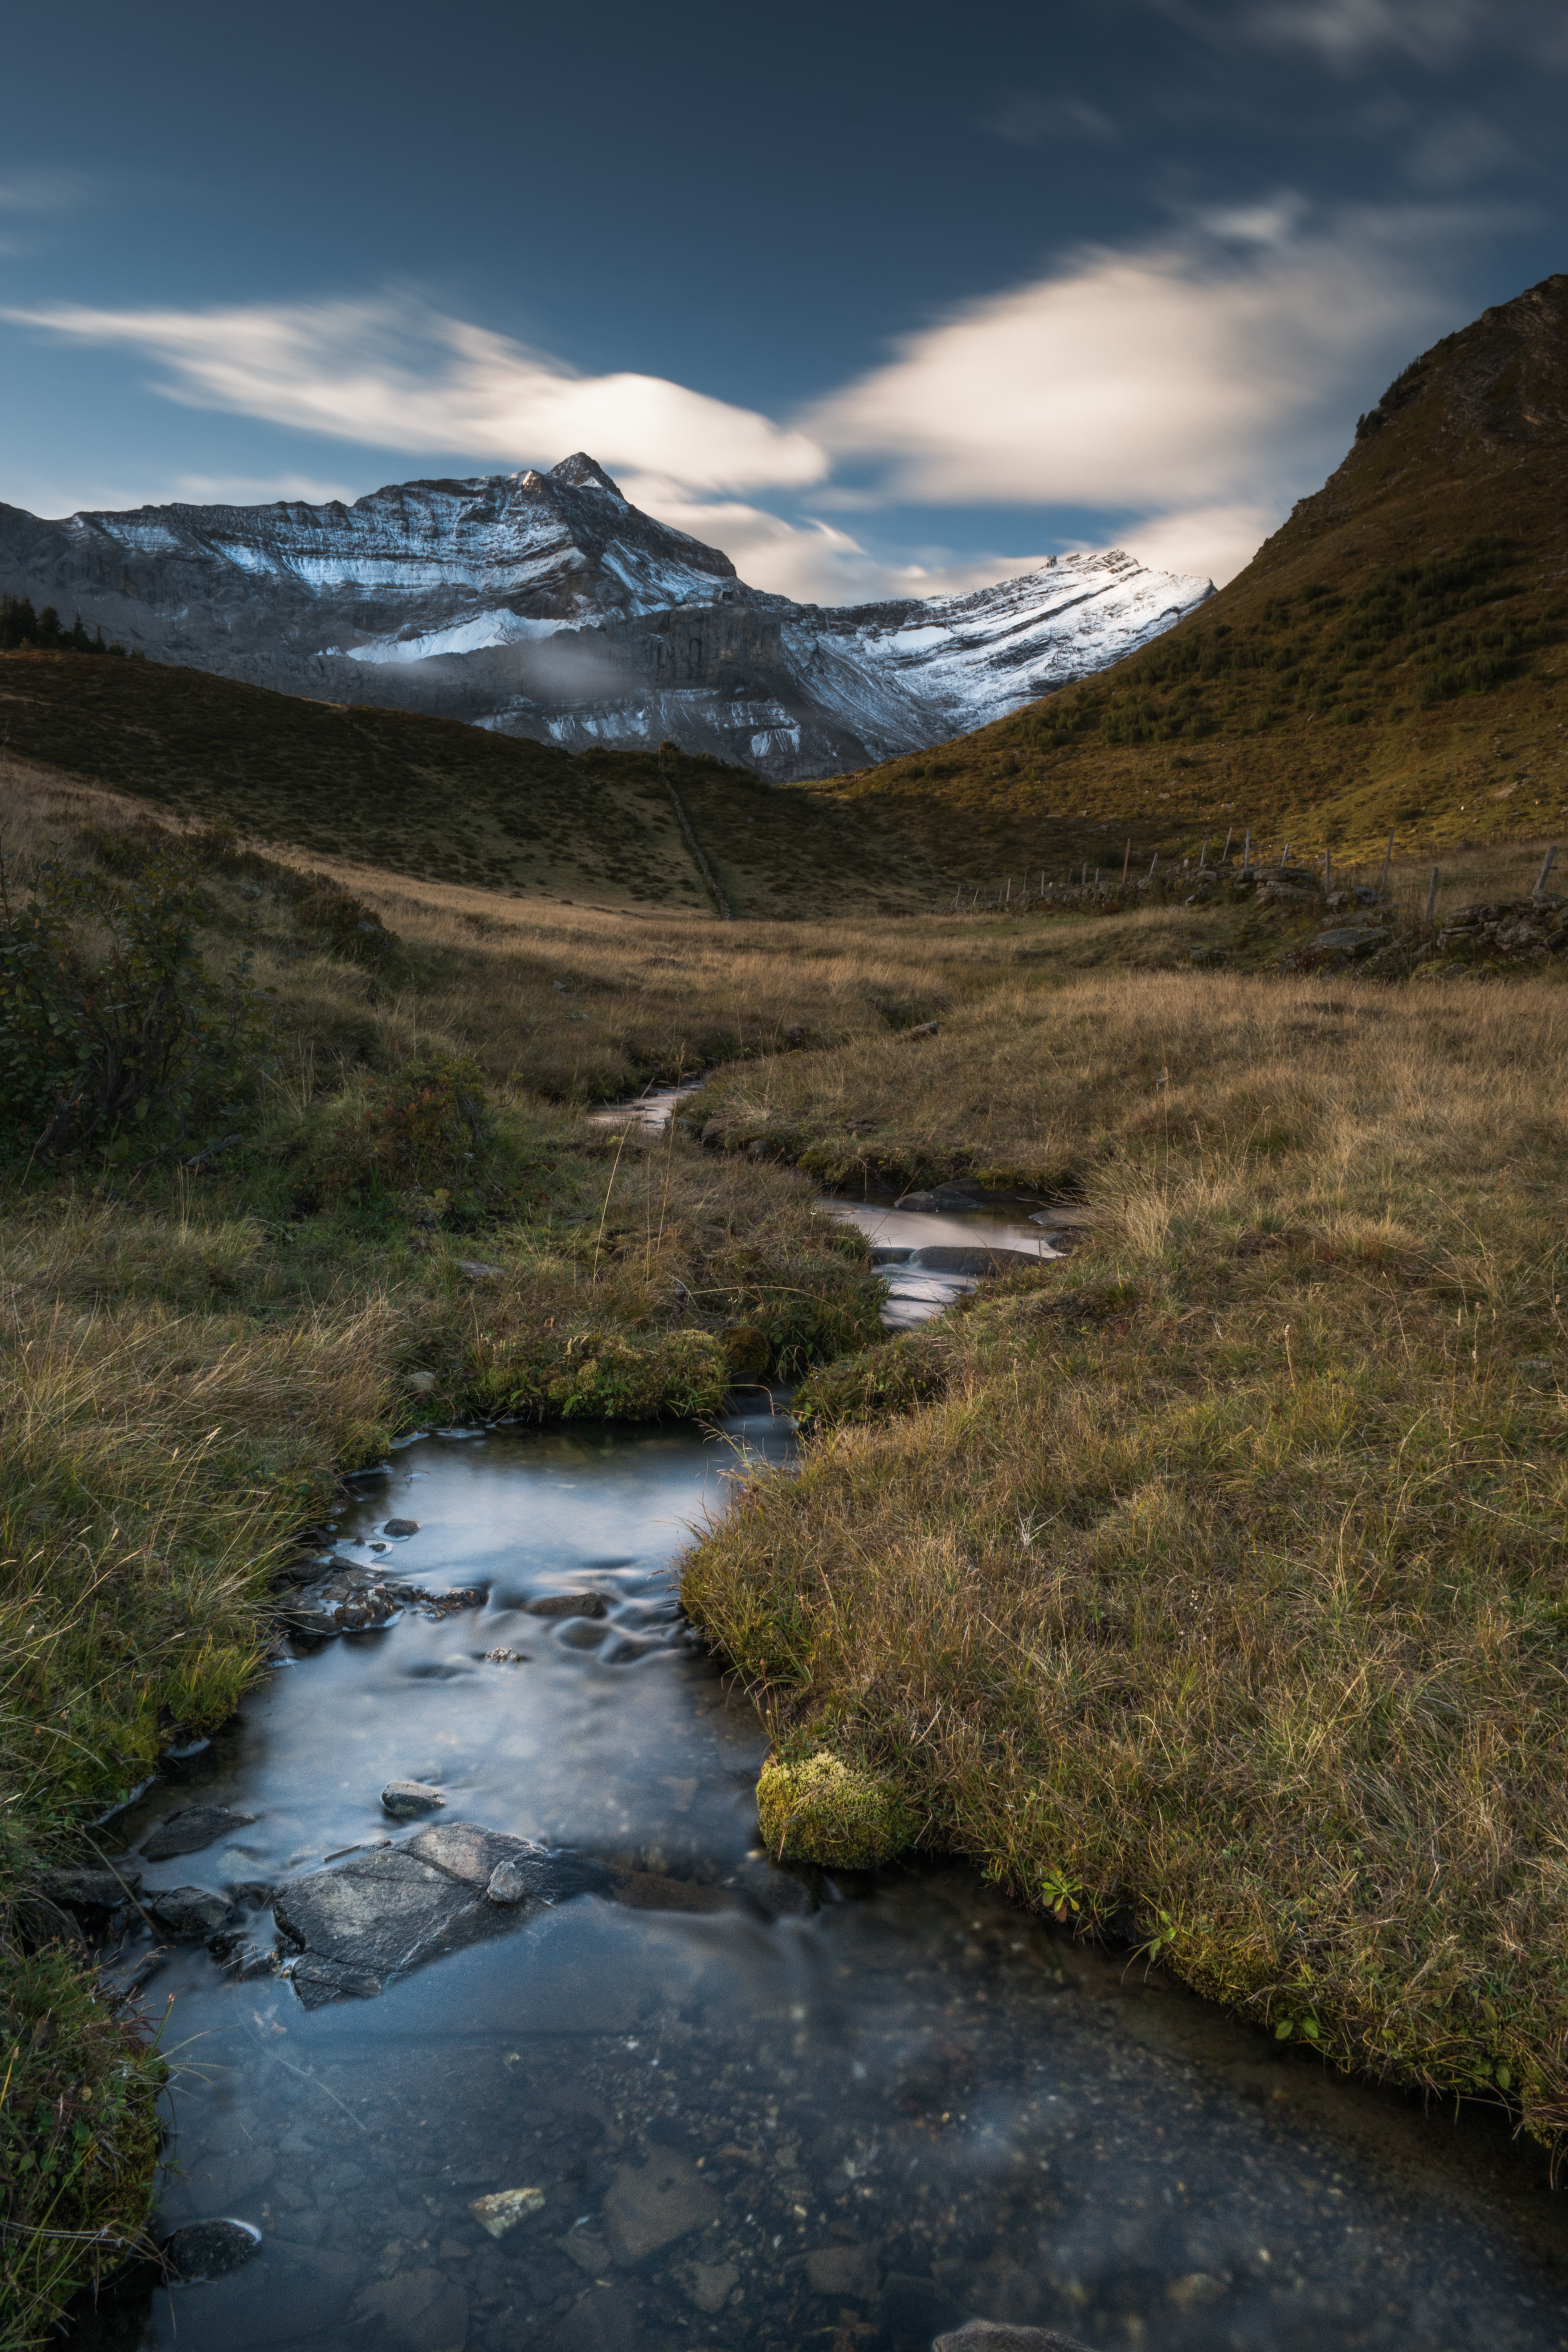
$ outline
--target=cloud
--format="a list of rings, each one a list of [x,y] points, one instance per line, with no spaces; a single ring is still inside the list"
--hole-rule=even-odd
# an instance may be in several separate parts
[[[1073,142],[1108,142],[1115,138],[1115,125],[1098,108],[1073,98],[1048,99],[1021,91],[1005,100],[985,127],[994,135],[1010,143],[1032,148]]]
[[[1267,239],[1242,247],[1193,231],[1139,251],[1088,250],[1050,276],[968,306],[901,343],[891,361],[813,406],[799,422],[838,457],[871,468],[886,495],[914,502],[1068,506],[1134,517],[1115,528],[1138,551],[1160,543],[1184,569],[1229,569],[1245,515],[1268,521],[1343,452],[1350,422],[1390,373],[1452,320],[1442,292],[1443,267],[1476,223],[1454,208],[1347,216],[1316,234],[1291,234],[1287,206],[1274,200]],[[1190,548],[1175,545],[1176,518],[1205,518]],[[1199,566],[1198,545],[1232,552]]]
[[[69,304],[3,313],[10,320],[80,343],[128,346],[145,353],[166,372],[156,388],[174,400],[390,450],[463,450],[479,462],[547,463],[585,447],[608,467],[643,467],[709,491],[804,486],[826,472],[825,455],[804,434],[665,379],[626,372],[591,377],[503,336],[421,306],[378,299],[197,310],[110,310]]]
[[[1404,57],[1434,70],[1452,66],[1468,48],[1480,42],[1489,53],[1521,53],[1550,64],[1568,64],[1568,43],[1560,0],[1248,0],[1239,12],[1239,27],[1248,37],[1274,46],[1308,49],[1333,68],[1348,69],[1381,53]]]

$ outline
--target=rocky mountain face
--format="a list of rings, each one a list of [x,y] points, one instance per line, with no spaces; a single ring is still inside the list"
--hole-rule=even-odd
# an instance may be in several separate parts
[[[746,586],[726,555],[639,512],[591,457],[578,453],[546,473],[407,483],[345,505],[171,506],[47,520],[0,505],[0,588],[73,616],[150,656],[324,700],[416,709],[572,749],[674,742],[747,765],[777,782],[839,772],[947,740],[1099,668],[1158,635],[1213,593],[1207,581],[1148,570],[1124,552],[1058,557],[1034,572],[964,596],[835,607],[808,606]]]

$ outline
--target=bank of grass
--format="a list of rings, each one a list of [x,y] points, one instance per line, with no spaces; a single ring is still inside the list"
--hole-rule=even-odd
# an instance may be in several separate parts
[[[218,970],[246,943],[267,997],[266,1044],[238,1082],[232,1134],[191,1133],[174,1151],[80,1156],[55,1168],[16,1157],[0,1181],[0,1985],[4,2232],[0,2237],[0,2340],[40,2342],[72,2288],[112,2267],[147,2219],[158,2065],[127,2020],[99,1998],[68,1919],[35,1893],[44,1864],[82,1851],[83,1827],[178,1738],[221,1721],[261,1669],[270,1641],[274,1574],[293,1534],[331,1501],[339,1474],[378,1457],[400,1433],[465,1415],[606,1417],[713,1412],[735,1378],[788,1376],[874,1339],[880,1294],[859,1239],[821,1214],[800,1174],[584,1117],[578,1072],[505,1028],[520,982],[554,994],[549,961],[506,931],[443,932],[447,912],[405,906],[399,933],[363,900],[211,833],[184,832],[205,905],[203,954]],[[52,852],[108,878],[143,876],[170,845],[103,794],[13,807],[10,845],[25,861]],[[691,1020],[723,1021],[711,982],[690,997]],[[761,1042],[756,1004],[730,1035]]]
[[[832,1753],[890,1790],[929,1844],[965,1852],[1027,1900],[1126,1936],[1207,1995],[1374,2078],[1506,2102],[1545,2141],[1568,2129],[1568,1457],[1566,998],[1542,982],[1421,990],[1154,973],[1086,977],[950,1024],[936,1038],[743,1074],[752,1107],[834,1134],[851,1101],[900,1128],[911,1172],[987,1163],[1070,1183],[1089,1221],[1073,1258],[981,1296],[963,1316],[816,1378],[817,1428],[798,1475],[759,1475],[686,1562],[685,1603],[772,1709],[784,1760]]]

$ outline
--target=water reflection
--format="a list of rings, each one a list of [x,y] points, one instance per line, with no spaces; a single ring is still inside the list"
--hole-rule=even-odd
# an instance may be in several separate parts
[[[226,1976],[198,1946],[174,1950],[146,1983],[181,2064],[163,2226],[230,2215],[261,2229],[262,2252],[233,2274],[100,2311],[78,2341],[197,2351],[373,2352],[672,2352],[675,2347],[922,2352],[936,2331],[973,2315],[1058,2326],[1092,2346],[1282,2347],[1558,2347],[1568,2233],[1540,2168],[1482,2122],[1452,2123],[1342,2084],[1141,1969],[1014,1910],[967,1869],[945,1864],[840,1880],[776,1870],[755,1849],[752,1788],[764,1738],[679,1620],[668,1567],[688,1524],[722,1504],[729,1450],[686,1430],[599,1430],[435,1436],[404,1449],[342,1525],[345,1538],[392,1543],[397,1570],[430,1592],[482,1587],[484,1605],[447,1620],[419,1614],[279,1666],[212,1748],[130,1817],[130,1843],[177,1803],[223,1803],[255,1816],[229,1843],[146,1866],[146,1885],[199,1885],[237,1896],[264,1942],[268,1885],[351,1844],[410,1835],[377,1802],[390,1778],[438,1783],[452,1818],[575,1849],[631,1874],[392,1983],[381,1997],[306,2011],[284,1979]],[[760,1412],[730,1424],[731,1440],[775,1461],[788,1450],[788,1423]],[[603,1619],[541,1618],[528,1601],[584,1589],[605,1597]],[[379,1532],[395,1517],[420,1523],[405,1540]]]

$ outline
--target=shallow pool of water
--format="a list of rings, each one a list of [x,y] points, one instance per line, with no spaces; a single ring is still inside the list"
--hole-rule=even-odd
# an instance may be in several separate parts
[[[1453,2119],[1352,2087],[1196,2000],[1157,1973],[1016,1910],[963,1865],[938,1863],[860,1877],[778,1871],[756,1849],[752,1782],[767,1740],[755,1713],[695,1643],[679,1612],[670,1568],[689,1527],[722,1504],[736,1446],[777,1462],[789,1453],[789,1423],[762,1411],[731,1422],[721,1442],[680,1428],[449,1433],[407,1445],[342,1519],[342,1547],[384,1541],[395,1570],[430,1592],[479,1588],[483,1601],[446,1620],[418,1613],[279,1664],[206,1752],[159,1784],[121,1826],[131,1847],[176,1806],[221,1802],[257,1817],[229,1843],[145,1867],[146,1886],[196,1885],[238,1897],[258,1944],[270,1937],[267,1888],[351,1845],[417,1833],[383,1813],[378,1792],[394,1777],[438,1783],[452,1819],[570,1847],[631,1874],[617,1888],[535,1908],[513,1928],[393,1981],[381,1996],[306,2010],[285,1978],[236,1979],[199,1946],[127,1949],[177,2068],[161,2228],[231,2216],[261,2231],[260,2253],[230,2275],[100,2308],[76,2341],[160,2351],[676,2352],[676,2347],[915,2352],[971,2315],[1057,2326],[1094,2347],[1287,2352],[1327,2346],[1515,2352],[1567,2344],[1568,2219],[1538,2163],[1484,2116]],[[530,1615],[530,1600],[587,1590],[605,1597],[602,1620]],[[495,2237],[471,2209],[507,2190],[519,2218]],[[379,1532],[393,1517],[420,1523],[404,1541]]]

